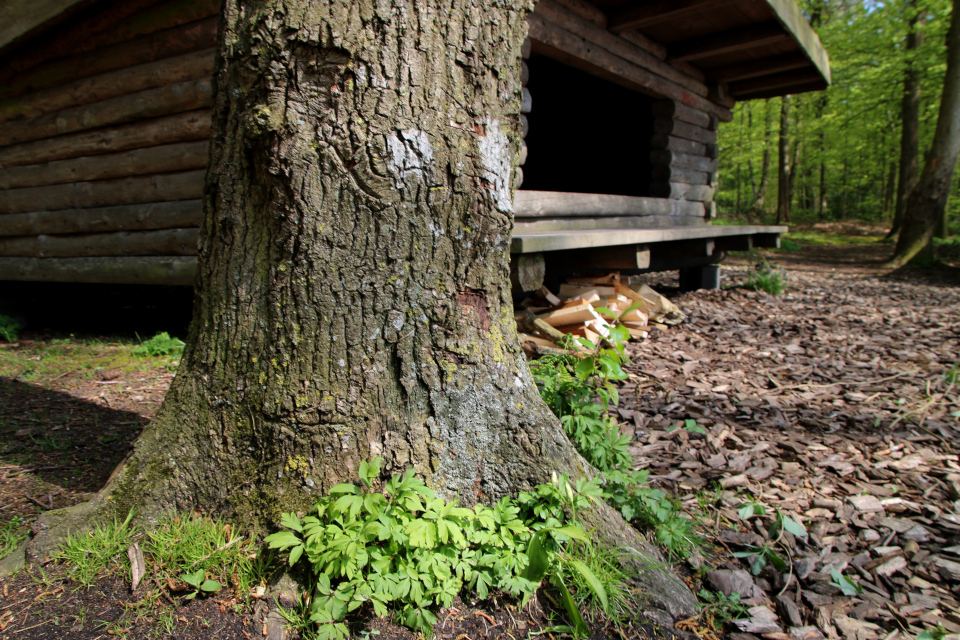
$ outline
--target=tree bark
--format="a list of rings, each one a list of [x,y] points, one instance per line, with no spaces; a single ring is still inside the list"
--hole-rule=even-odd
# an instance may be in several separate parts
[[[935,134],[922,174],[916,187],[908,199],[901,230],[894,255],[887,265],[894,267],[902,266],[931,248],[933,235],[945,209],[960,149],[960,14],[960,0],[954,0],[950,27],[947,39],[947,67]]]
[[[777,224],[784,222],[789,222],[792,196],[792,179],[790,149],[790,95],[781,97],[781,110],[778,152],[778,189]]]
[[[912,14],[908,21],[908,32],[905,51],[907,58],[901,105],[901,142],[897,191],[893,222],[885,239],[894,238],[899,233],[903,222],[907,201],[917,183],[919,170],[919,144],[920,128],[919,119],[921,96],[921,69],[914,58],[923,43],[923,14],[918,9],[916,0],[912,0],[909,5]]]
[[[193,321],[180,367],[161,408],[107,488],[82,508],[47,514],[40,527],[54,527],[28,545],[28,558],[46,555],[66,529],[134,508],[140,518],[196,509],[225,515],[257,532],[272,530],[283,511],[305,511],[335,484],[354,476],[360,461],[383,456],[385,475],[413,466],[440,495],[468,504],[495,499],[549,479],[553,471],[580,477],[596,473],[575,451],[536,389],[517,339],[508,275],[514,172],[520,149],[520,54],[528,6],[525,2],[396,0],[318,3],[307,0],[224,1],[216,66],[211,161],[206,181]],[[612,508],[600,504],[583,514],[586,525],[609,543],[640,549],[653,563],[663,560]],[[643,578],[651,599],[675,616],[695,612],[693,594],[663,570],[646,571]]]

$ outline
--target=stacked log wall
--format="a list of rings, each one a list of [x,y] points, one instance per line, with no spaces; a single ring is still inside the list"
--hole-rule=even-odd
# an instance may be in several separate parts
[[[177,262],[178,283],[184,284],[196,251],[204,174],[208,163],[213,70],[219,2],[215,0],[143,0],[102,4],[80,16],[64,32],[42,35],[0,57],[0,279],[65,279],[65,272],[77,267],[88,281],[117,281],[118,273],[141,271],[141,276],[129,276],[136,282],[170,282],[169,269],[143,272],[143,256]]]
[[[651,189],[651,196],[703,203],[707,218],[716,217],[716,209],[713,197],[715,193],[718,167],[718,152],[717,139],[718,119],[714,115],[673,100],[662,100],[653,105],[654,134],[651,140],[650,160],[653,165]]]

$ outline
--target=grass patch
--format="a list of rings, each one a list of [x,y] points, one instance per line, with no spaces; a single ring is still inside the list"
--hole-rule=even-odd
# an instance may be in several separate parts
[[[4,558],[18,548],[27,535],[27,523],[18,516],[14,516],[12,519],[0,525],[0,559]]]
[[[68,576],[81,586],[89,586],[101,575],[118,568],[129,572],[129,560],[125,550],[133,543],[137,528],[131,524],[132,512],[121,522],[117,521],[104,525],[99,525],[87,532],[69,536],[60,549],[53,557],[69,565]]]
[[[8,342],[12,343],[17,341],[19,330],[23,328],[21,324],[12,318],[6,315],[0,314],[0,338]]]
[[[747,278],[741,286],[744,288],[756,291],[763,291],[772,295],[778,295],[784,291],[785,287],[786,277],[783,272],[772,269],[765,270],[754,270],[750,272]]]
[[[132,355],[142,357],[154,357],[176,355],[182,353],[185,343],[179,339],[171,337],[166,331],[158,334],[130,350]]]
[[[881,238],[874,236],[852,235],[842,235],[826,233],[822,231],[814,230],[796,230],[788,233],[782,236],[781,247],[783,249],[783,242],[790,241],[794,246],[801,245],[810,245],[821,246],[838,245],[859,244],[863,245],[870,244],[876,244],[881,242]]]

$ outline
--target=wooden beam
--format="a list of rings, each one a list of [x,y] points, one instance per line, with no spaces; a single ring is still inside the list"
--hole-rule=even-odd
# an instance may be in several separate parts
[[[780,233],[758,233],[753,236],[753,243],[754,247],[763,248],[769,248],[778,249],[781,245],[781,238]],[[781,232],[786,234],[786,231]]]
[[[737,100],[744,101],[758,99],[762,99],[787,95],[794,95],[812,91],[820,91],[824,89],[828,86],[823,79],[816,81],[798,84],[775,89],[764,89],[753,92],[738,95]]]
[[[715,131],[718,127],[718,123],[716,117],[673,100],[656,101],[652,106],[651,110],[654,117],[667,119],[672,118],[680,120],[706,129]]]
[[[700,225],[653,228],[619,229],[611,228],[600,228],[588,231],[581,230],[526,234],[515,231],[511,240],[511,253],[525,253],[579,248],[613,246],[628,244],[644,244],[682,240],[725,237],[752,234],[774,234],[786,233],[788,227],[782,226],[738,225],[734,226],[709,225],[701,223]]]
[[[192,286],[197,266],[197,258],[176,256],[165,257],[145,256],[141,257],[104,257],[59,259],[53,258],[0,258],[0,280],[129,284],[181,285]]]
[[[790,35],[779,22],[775,21],[766,22],[681,41],[670,45],[670,59],[685,61],[696,60],[790,40]]]
[[[581,17],[586,19],[600,27],[606,29],[608,23],[608,19],[605,13],[597,6],[586,0],[555,0],[560,4]]]
[[[710,70],[709,74],[711,78],[719,81],[732,82],[749,79],[774,73],[812,66],[811,61],[802,51],[798,51],[777,56],[755,59]]]
[[[719,154],[718,144],[712,143],[703,143],[667,134],[656,133],[651,138],[651,149],[661,149],[696,155],[701,155],[710,158],[717,158]]]
[[[548,253],[547,257],[551,265],[560,265],[577,270],[582,269],[637,270],[649,268],[651,260],[651,251],[648,245],[642,244],[630,244],[611,247],[576,249]]]
[[[212,86],[209,77],[199,80],[175,84],[78,107],[30,119],[0,124],[0,146],[53,137],[59,135],[141,120],[210,106],[212,101]]]
[[[735,96],[739,95],[755,93],[759,91],[780,89],[797,85],[823,81],[819,71],[812,67],[807,67],[763,76],[737,82],[731,83],[730,90]]]
[[[831,83],[831,75],[828,55],[815,31],[811,27],[802,13],[799,4],[796,0],[763,0],[773,10],[777,18],[798,44],[811,61],[820,71],[827,86]]]
[[[194,140],[203,140],[209,138],[211,111],[206,109],[172,115],[119,126],[60,136],[0,148],[0,167],[13,167],[65,159]]]
[[[684,183],[694,185],[713,185],[714,174],[706,172],[684,169],[661,165],[653,165],[651,172],[651,176],[655,181]]]
[[[127,232],[127,231],[98,234],[60,236],[50,235],[0,238],[0,257],[72,258],[76,257],[196,255],[199,229],[194,228]]]
[[[716,241],[716,250],[728,252],[731,251],[750,251],[753,247],[753,236],[746,235],[744,236],[736,236],[725,238],[718,238]]]
[[[531,14],[527,19],[531,38],[537,51],[598,76],[608,79],[628,88],[658,97],[672,98],[692,107],[714,114],[723,122],[732,121],[732,112],[636,64],[626,60],[544,19],[536,14]]]
[[[514,234],[523,235],[541,233],[566,232],[583,232],[601,229],[616,230],[696,226],[706,225],[706,203],[689,202],[688,204],[696,204],[704,207],[704,213],[700,215],[688,216],[640,216],[594,217],[536,218],[520,218],[515,221]]]
[[[733,0],[654,0],[643,2],[619,11],[610,17],[608,24],[611,31],[618,33],[635,29],[644,29],[686,18],[729,4]]]
[[[661,60],[666,60],[668,53],[666,46],[651,39],[639,31],[633,30],[623,32],[619,34],[620,37],[640,47],[652,55]],[[702,77],[697,79],[703,81]]]
[[[150,147],[115,153],[69,159],[40,164],[0,169],[0,189],[10,189],[102,180],[129,176],[157,174],[206,168],[209,161],[209,140],[197,141]]]
[[[596,194],[521,190],[515,192],[514,203],[515,218],[574,217],[637,216],[703,216],[703,208],[699,203],[685,202],[660,198],[652,198]]]
[[[654,257],[658,259],[666,258],[689,257],[708,257],[713,255],[716,247],[716,239],[710,238],[704,238],[700,239],[694,239],[660,243],[651,245],[654,253]]]
[[[199,227],[202,217],[202,200],[181,200],[183,201],[158,202],[100,208],[72,209],[11,214],[0,216],[0,236],[21,236],[47,234],[101,233],[119,231]]]
[[[636,45],[603,29],[568,10],[553,0],[538,0],[534,11],[546,20],[597,45],[618,56],[642,67],[701,96],[707,96],[707,85],[680,71]],[[701,112],[706,118],[710,117],[705,113]]]

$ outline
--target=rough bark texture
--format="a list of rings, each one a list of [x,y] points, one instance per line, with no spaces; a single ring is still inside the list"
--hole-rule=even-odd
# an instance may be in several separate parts
[[[215,81],[211,168],[207,177],[194,318],[182,364],[161,409],[109,486],[81,511],[49,515],[39,526],[55,529],[35,539],[27,555],[42,556],[66,526],[133,507],[145,519],[170,511],[197,509],[224,514],[261,531],[272,528],[282,511],[304,511],[335,483],[354,477],[359,461],[382,455],[387,474],[413,466],[443,495],[468,503],[490,500],[547,479],[555,469],[579,476],[591,473],[538,395],[516,337],[508,270],[514,169],[520,150],[520,51],[529,5],[521,0],[502,2],[391,0],[323,3],[304,0],[225,1]],[[651,598],[674,615],[693,612],[693,595],[661,570],[647,577]],[[610,541],[643,549],[655,563],[662,560],[609,508],[599,507],[586,518]]]
[[[947,47],[947,69],[935,134],[923,173],[908,199],[901,230],[894,255],[888,264],[897,267],[904,265],[930,246],[937,226],[942,218],[960,151],[960,15],[960,0],[954,0]]]
[[[920,129],[919,118],[921,95],[920,70],[917,63],[913,58],[923,42],[923,23],[922,12],[917,10],[917,4],[915,0],[908,5],[913,13],[908,22],[908,33],[906,41],[907,66],[904,74],[903,93],[901,104],[901,138],[898,182],[894,216],[891,228],[886,237],[891,238],[896,237],[902,226],[908,199],[917,184],[919,169],[919,143]]]

